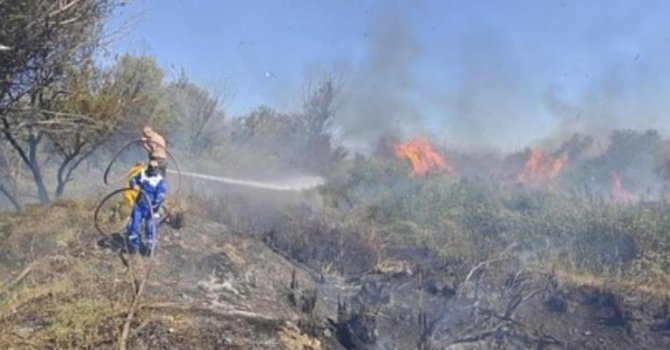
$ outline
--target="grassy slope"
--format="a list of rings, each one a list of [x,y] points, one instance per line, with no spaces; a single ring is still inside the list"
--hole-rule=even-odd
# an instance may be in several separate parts
[[[310,343],[313,349],[320,349],[320,342],[303,334],[287,321],[301,318],[285,295],[293,266],[256,241],[230,234],[224,226],[212,223],[193,223],[180,231],[162,228],[162,245],[137,316],[132,324],[128,346],[133,349],[164,347],[175,349],[206,349],[224,346],[235,349],[287,349],[297,342]],[[129,270],[123,265],[116,253],[96,246],[100,237],[91,226],[91,205],[63,201],[47,208],[29,208],[20,214],[0,213],[0,257],[0,292],[4,292],[0,297],[0,349],[116,349],[117,338],[133,296]],[[135,276],[139,277],[148,266],[148,260],[135,256],[131,261]],[[309,286],[309,278],[299,270],[297,276],[303,286]],[[17,280],[21,271],[28,271],[24,278]]]

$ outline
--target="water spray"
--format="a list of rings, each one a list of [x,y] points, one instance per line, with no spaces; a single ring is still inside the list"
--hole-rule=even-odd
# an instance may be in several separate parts
[[[262,189],[278,191],[301,191],[311,189],[323,184],[325,182],[323,178],[316,176],[302,176],[278,182],[265,182],[210,175],[199,173],[182,171],[178,163],[175,158],[167,149],[163,148],[174,163],[177,169],[173,170],[168,169],[166,172],[178,176],[178,183],[176,193],[176,197],[181,193],[182,185],[182,179],[184,176],[234,185]],[[123,187],[110,193],[101,200],[94,211],[94,224],[98,232],[107,238],[112,237],[100,226],[99,219],[100,211],[104,204],[114,197],[132,189],[127,187]],[[114,164],[122,152],[131,146],[143,142],[140,138],[130,142],[120,148],[110,161],[105,171],[103,178],[105,184],[124,181],[125,177],[112,181],[109,180],[109,174]],[[165,206],[166,213],[160,217],[157,223],[160,224],[169,216],[169,212]]]
[[[231,178],[191,172],[181,171],[182,176],[190,177],[219,182],[228,184],[255,188],[279,191],[298,191],[307,190],[318,186],[324,184],[324,178],[313,176],[298,177],[285,182],[264,182]],[[167,170],[167,173],[178,174],[178,171]]]
[[[240,186],[279,191],[298,191],[307,190],[318,186],[324,184],[324,179],[317,176],[302,176],[280,182],[265,182],[217,176],[199,173],[182,171],[175,157],[165,148],[157,144],[159,147],[163,148],[176,167],[176,171],[168,169],[166,172],[178,176],[177,190],[175,192],[177,196],[181,193],[182,185],[182,177],[185,176]],[[141,139],[136,139],[121,147],[112,158],[105,171],[103,178],[105,184],[109,184],[115,182],[120,182],[126,178],[121,178],[115,181],[109,181],[109,174],[112,167],[123,151],[131,146],[145,142]]]

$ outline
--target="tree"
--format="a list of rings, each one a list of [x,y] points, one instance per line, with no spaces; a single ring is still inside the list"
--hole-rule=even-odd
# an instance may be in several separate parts
[[[663,141],[661,150],[656,168],[656,174],[661,178],[663,182],[661,192],[661,196],[663,200],[667,202],[670,197],[670,140],[665,140]]]
[[[303,151],[304,167],[322,172],[326,172],[333,162],[343,159],[346,155],[344,148],[334,146],[332,138],[332,128],[336,112],[336,99],[338,91],[338,85],[336,79],[330,76],[327,76],[314,86],[308,86],[307,93],[303,105],[303,110],[300,116],[302,127],[304,133],[303,138],[305,143]]]
[[[281,113],[265,106],[260,107],[241,118],[236,118],[227,124],[228,133],[224,140],[225,144],[224,150],[231,154],[235,154],[237,162],[246,161],[257,167],[260,162],[266,167],[284,167],[318,172],[324,174],[330,170],[333,164],[346,156],[344,148],[334,145],[331,132],[336,110],[337,82],[328,76],[318,83],[307,88],[302,110],[298,113]]]
[[[13,168],[8,155],[6,153],[4,148],[0,143],[0,176],[3,180],[3,182],[0,182],[0,191],[10,202],[15,208],[15,209],[20,210],[20,205],[16,196],[13,190],[16,188],[15,184],[15,180],[13,172]]]
[[[123,90],[120,94],[126,98],[132,97],[138,101],[123,110],[124,116],[115,136],[121,138],[124,142],[129,138],[134,139],[140,136],[142,127],[149,124],[156,129],[165,129],[174,121],[168,110],[167,98],[163,84],[164,72],[153,58],[148,56],[133,56],[125,53],[118,60],[111,73],[115,81],[122,83]],[[113,142],[112,146],[117,146],[117,142]]]
[[[73,178],[73,173],[85,159],[97,150],[116,132],[126,119],[126,111],[137,109],[139,105],[143,104],[145,95],[142,89],[135,86],[136,82],[124,80],[122,76],[115,76],[111,72],[98,69],[90,65],[82,67],[70,69],[63,84],[61,98],[53,102],[53,109],[62,115],[79,116],[75,120],[74,127],[67,130],[46,130],[45,134],[49,140],[49,145],[59,157],[59,162],[57,172],[57,186],[55,192],[56,197],[62,196],[66,186]]]
[[[187,152],[192,155],[201,153],[212,148],[215,143],[217,135],[221,135],[225,114],[219,107],[226,102],[227,95],[212,93],[194,84],[182,73],[178,80],[168,85],[167,90],[169,109],[175,124],[172,132],[168,133],[176,143],[185,145]]]
[[[69,68],[90,62],[93,54],[100,42],[103,20],[109,15],[116,4],[114,0],[4,0],[2,4],[2,21],[0,25],[0,43],[11,49],[0,51],[0,127],[3,138],[18,155],[31,174],[37,189],[37,196],[42,203],[48,202],[49,198],[38,156],[46,133],[56,133],[76,126],[82,116],[58,112],[52,109],[63,93],[57,86],[62,80]]]

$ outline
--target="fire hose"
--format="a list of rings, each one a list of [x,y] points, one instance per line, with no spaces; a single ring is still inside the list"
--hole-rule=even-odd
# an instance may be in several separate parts
[[[103,198],[96,207],[94,211],[94,225],[97,231],[106,238],[111,239],[111,235],[106,232],[100,225],[99,217],[100,211],[105,203],[112,198],[117,195],[126,191],[132,190],[132,191],[136,190],[131,187],[125,187],[113,191]],[[157,223],[159,225],[165,221],[169,215],[169,211],[166,207],[162,207],[166,210],[166,215],[161,216]],[[139,189],[141,195],[145,196],[145,199],[148,200],[147,194],[140,190]],[[156,220],[153,217],[154,213],[152,207],[152,220]],[[156,225],[153,226],[156,228]],[[156,222],[153,223],[156,224]]]
[[[129,187],[125,187],[116,190],[110,193],[101,200],[94,211],[94,226],[99,233],[108,239],[111,239],[111,235],[106,232],[100,225],[99,218],[99,213],[104,204],[110,199],[115,196],[126,191],[135,190]],[[110,161],[104,173],[103,180],[106,185],[111,184],[108,178],[112,167],[123,151],[130,147],[130,146],[145,142],[141,139],[138,139],[131,141],[119,149],[114,155]],[[179,164],[174,156],[166,148],[159,144],[155,143],[153,144],[163,149],[174,163],[177,169],[178,181],[177,189],[174,196],[178,196],[181,192],[182,188],[182,173]],[[153,208],[152,211],[152,223],[154,224],[154,228],[158,228],[155,224],[159,225],[165,221],[170,214],[169,210],[166,206],[162,206],[166,212],[166,215],[163,215],[157,223],[153,217]],[[146,198],[146,193],[140,191]],[[118,182],[121,180],[117,180],[113,182]]]
[[[132,141],[131,141],[119,149],[115,155],[113,156],[106,169],[103,178],[104,183],[107,185],[111,184],[108,178],[110,172],[113,165],[121,154],[124,151],[131,146],[137,144],[144,143],[143,139],[137,139]],[[172,162],[174,162],[177,172],[178,178],[177,189],[175,192],[175,196],[177,196],[181,193],[182,185],[182,173],[179,164],[176,159],[171,152],[170,152],[163,146],[154,142],[153,144],[159,147],[164,150]],[[119,180],[113,181],[118,182]]]
[[[135,294],[121,331],[118,342],[120,350],[125,350],[128,336],[130,332],[130,326],[139,304],[147,282],[151,273],[156,249],[156,244],[159,235],[154,214],[154,210],[149,197],[143,190],[139,189],[138,196],[143,196],[144,200],[148,203],[150,219],[154,230],[154,237],[152,237],[149,258],[149,262],[144,275],[137,285],[135,274],[130,261],[126,261],[129,270],[133,281],[133,290]],[[132,188],[128,187],[115,190],[104,198],[95,210],[94,218],[96,229],[102,234],[110,238],[100,227],[97,219],[100,208],[107,200],[115,195]],[[128,245],[125,235],[123,235],[124,245]],[[123,258],[121,252],[119,255]]]
[[[129,260],[125,260],[121,252],[118,254],[125,263],[128,268],[132,278],[133,284],[134,298],[125,320],[119,339],[119,350],[125,350],[127,340],[130,330],[130,325],[133,319],[153,267],[153,262],[156,250],[156,246],[159,236],[159,232],[157,226],[164,218],[157,223],[154,214],[154,210],[149,197],[143,190],[139,189],[138,196],[142,196],[149,206],[150,223],[153,227],[154,231],[154,236],[152,237],[149,258],[149,262],[144,275],[138,284],[135,278],[135,272]],[[98,217],[100,209],[105,202],[116,195],[125,191],[134,189],[130,187],[114,190],[104,198],[96,208],[94,214],[94,220],[95,226],[99,233],[111,240],[111,237],[100,227]],[[124,246],[128,246],[126,235],[122,235],[124,242]]]
[[[138,195],[143,197],[149,207],[150,223],[145,221],[145,225],[151,224],[154,231],[154,237],[152,237],[149,258],[149,264],[143,277],[140,281],[138,285],[135,279],[135,274],[130,262],[126,261],[128,267],[133,280],[133,289],[135,293],[134,299],[126,317],[119,339],[119,350],[125,350],[128,336],[130,331],[130,326],[133,319],[151,272],[156,249],[156,245],[159,237],[158,226],[169,216],[169,212],[165,206],[166,214],[158,220],[154,217],[154,210],[149,197],[141,188],[136,191],[138,191]],[[133,187],[124,187],[113,191],[104,197],[95,208],[94,215],[94,225],[97,231],[106,238],[111,240],[111,236],[101,227],[99,220],[100,210],[108,200],[119,194],[129,190],[134,191]],[[139,139],[130,142],[117,151],[107,167],[104,174],[103,179],[105,184],[109,185],[108,176],[113,165],[123,151],[132,145],[143,141]],[[176,168],[179,179],[176,194],[180,194],[182,187],[182,176],[179,164],[173,155],[161,145],[154,143],[164,150],[174,163]],[[122,235],[124,243],[124,246],[128,246],[126,235]],[[120,252],[121,260],[125,260]]]
[[[143,190],[138,189],[138,196],[142,196],[149,204],[150,216],[151,224],[155,231],[150,248],[149,263],[144,276],[137,284],[132,266],[129,260],[125,262],[129,270],[133,280],[133,287],[135,294],[133,302],[126,317],[119,339],[119,350],[125,350],[130,330],[130,326],[139,304],[141,296],[145,289],[146,283],[151,272],[158,239],[158,230],[157,226],[164,222],[170,215],[169,209],[165,206],[162,207],[166,213],[158,218],[154,218],[154,209],[151,205],[150,197]],[[212,176],[203,174],[191,173],[185,173],[187,176],[222,182],[237,185],[242,185],[252,187],[283,191],[290,190],[301,190],[303,187],[291,186],[283,186],[274,184]],[[97,231],[105,238],[111,240],[112,236],[106,232],[100,224],[99,218],[100,212],[105,203],[115,196],[126,191],[135,191],[130,187],[125,187],[114,190],[103,198],[96,207],[94,213],[94,225]],[[103,180],[106,185],[111,184],[108,178],[112,167],[123,151],[135,144],[144,142],[141,138],[130,142],[120,148],[112,158],[104,173]],[[182,180],[183,174],[177,161],[173,155],[164,146],[154,143],[163,149],[175,165],[178,178],[177,190],[175,192],[175,196],[180,195],[182,188]],[[128,246],[127,237],[122,234],[124,246]],[[122,250],[118,255],[124,260]],[[115,183],[121,181],[120,179],[113,182]],[[150,224],[145,221],[145,225]],[[174,171],[168,171],[174,174]]]

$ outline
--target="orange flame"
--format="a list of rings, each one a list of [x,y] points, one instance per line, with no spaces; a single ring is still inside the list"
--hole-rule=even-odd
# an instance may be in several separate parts
[[[629,202],[633,200],[633,194],[624,188],[621,178],[617,172],[613,172],[611,177],[612,189],[612,198],[615,202],[622,203]]]
[[[410,175],[415,176],[420,175],[424,175],[433,170],[440,171],[445,171],[448,173],[454,173],[454,169],[448,164],[444,157],[435,151],[427,138],[423,137],[416,137],[405,143],[398,144],[394,145],[394,152],[397,157],[409,160],[411,167]]]
[[[518,175],[517,180],[522,183],[540,185],[549,185],[557,178],[567,161],[568,160],[568,156],[567,152],[563,152],[560,156],[554,157],[540,150],[532,150],[528,158],[521,173]]]

